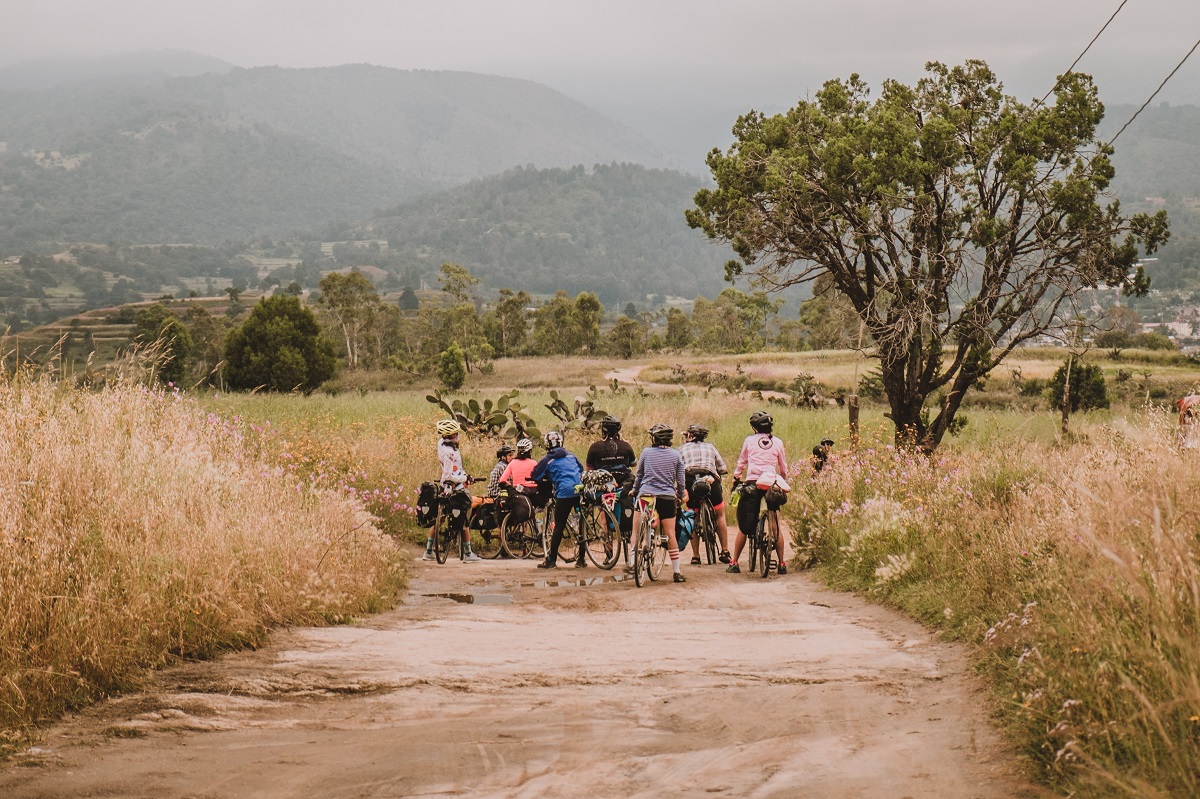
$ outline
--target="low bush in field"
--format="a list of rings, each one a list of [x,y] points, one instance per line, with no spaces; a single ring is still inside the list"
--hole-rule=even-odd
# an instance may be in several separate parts
[[[1063,448],[1027,443],[956,453],[943,448],[931,460],[883,445],[842,454],[815,479],[797,481],[798,501],[788,504],[800,560],[818,564],[819,574],[836,586],[863,591],[975,645],[979,663],[997,687],[1003,711],[1048,781],[1075,796],[1200,796],[1200,535],[1200,453],[1178,450],[1162,414],[1140,426],[1117,425],[1089,430],[1085,441]]]
[[[258,430],[206,413],[191,400],[127,384],[92,394],[19,376],[0,382],[0,667],[0,734],[12,745],[29,725],[136,682],[140,670],[177,658],[207,656],[221,649],[257,643],[271,625],[334,622],[391,605],[402,585],[402,556],[358,500],[267,461]]]

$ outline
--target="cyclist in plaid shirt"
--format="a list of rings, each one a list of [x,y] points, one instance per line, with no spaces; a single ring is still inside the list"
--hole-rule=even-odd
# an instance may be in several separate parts
[[[701,425],[694,424],[687,427],[684,436],[684,441],[679,450],[686,475],[686,487],[690,497],[695,479],[702,475],[710,475],[715,478],[711,485],[709,497],[715,513],[721,550],[720,561],[727,564],[731,561],[727,545],[728,536],[721,482],[721,476],[728,473],[728,468],[716,447],[705,440],[709,431]],[[691,542],[693,553],[691,565],[701,564],[699,553],[699,539],[694,535]],[[688,504],[695,509],[699,503],[690,500]]]

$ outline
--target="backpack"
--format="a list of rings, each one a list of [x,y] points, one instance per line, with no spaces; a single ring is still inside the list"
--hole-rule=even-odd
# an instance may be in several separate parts
[[[679,548],[681,552],[690,541],[694,531],[695,515],[694,511],[686,509],[681,511],[677,517],[676,524],[676,535]]]
[[[420,486],[416,507],[416,521],[418,526],[424,528],[432,528],[435,524],[438,508],[438,485],[434,482],[423,482]]]

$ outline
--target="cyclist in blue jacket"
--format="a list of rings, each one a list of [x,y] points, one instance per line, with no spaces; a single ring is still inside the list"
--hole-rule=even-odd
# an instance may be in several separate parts
[[[562,541],[564,528],[571,512],[578,507],[579,495],[576,490],[582,479],[583,467],[578,458],[563,447],[563,435],[556,431],[551,431],[545,434],[547,453],[534,468],[530,478],[536,481],[548,476],[552,480],[555,499],[552,540],[545,560],[537,565],[539,569],[556,569],[558,548]],[[580,539],[578,556],[575,563],[576,568],[586,567],[584,542]]]

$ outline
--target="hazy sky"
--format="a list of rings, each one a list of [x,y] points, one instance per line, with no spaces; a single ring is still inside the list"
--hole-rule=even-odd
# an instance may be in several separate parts
[[[674,109],[674,125],[689,114],[728,114],[752,107],[777,111],[818,88],[823,80],[857,71],[875,85],[883,76],[913,80],[928,59],[957,63],[972,56],[988,60],[1012,93],[1023,99],[1044,93],[1118,6],[1119,0],[835,0],[820,3],[801,0],[592,0],[241,0],[0,0],[0,66],[33,58],[107,55],[149,49],[191,50],[244,66],[275,65],[305,67],[364,62],[400,68],[465,70],[538,80],[627,121],[638,118],[638,109]],[[1108,102],[1141,102],[1200,37],[1200,0],[1130,0],[1079,68],[1095,75]],[[1159,99],[1200,103],[1200,51]]]

